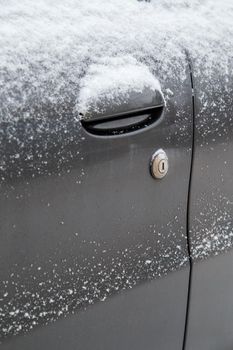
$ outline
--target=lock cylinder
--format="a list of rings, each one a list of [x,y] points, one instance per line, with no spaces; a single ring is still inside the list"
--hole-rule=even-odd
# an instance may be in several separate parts
[[[153,154],[151,159],[150,166],[151,175],[156,179],[161,179],[165,177],[168,171],[168,158],[165,151],[163,149],[159,149]]]

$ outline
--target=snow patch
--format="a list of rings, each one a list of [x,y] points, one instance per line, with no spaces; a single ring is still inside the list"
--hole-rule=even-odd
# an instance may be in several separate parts
[[[129,56],[125,56],[121,57],[107,57],[103,58],[97,63],[91,64],[86,74],[83,78],[80,83],[81,90],[77,102],[77,110],[85,114],[90,110],[94,110],[98,112],[103,112],[100,108],[100,101],[103,100],[108,105],[114,104],[119,106],[127,102],[130,92],[141,93],[146,88],[154,92],[155,95],[158,90],[162,94],[160,85],[158,81],[146,66],[139,64],[136,59]]]
[[[233,4],[231,0],[224,0],[220,2],[209,0],[200,1],[196,0],[158,0],[154,1],[118,0],[79,0],[77,4],[76,0],[40,0],[36,2],[29,0],[10,0],[1,2],[0,25],[0,120],[11,121],[28,118],[51,118],[51,114],[57,118],[67,114],[77,118],[78,106],[88,108],[87,103],[97,99],[106,93],[108,100],[119,99],[119,104],[122,98],[119,94],[131,88],[139,89],[145,84],[153,87],[153,80],[151,74],[156,75],[162,86],[169,79],[184,79],[186,49],[197,63],[199,78],[211,82],[212,77],[218,72],[229,76],[232,71],[233,41]],[[113,79],[115,86],[111,93],[108,88],[109,79]],[[142,79],[143,70],[145,74]]]

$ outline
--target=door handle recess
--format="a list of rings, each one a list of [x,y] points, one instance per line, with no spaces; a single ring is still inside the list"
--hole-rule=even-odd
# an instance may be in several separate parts
[[[165,104],[163,96],[160,90],[153,90],[145,88],[142,92],[137,92],[133,91],[127,95],[127,97],[120,103],[114,100],[110,102],[100,101],[98,106],[93,107],[91,105],[86,113],[79,112],[82,125],[89,133],[100,135],[115,135],[129,133],[146,127],[154,123],[162,116]]]

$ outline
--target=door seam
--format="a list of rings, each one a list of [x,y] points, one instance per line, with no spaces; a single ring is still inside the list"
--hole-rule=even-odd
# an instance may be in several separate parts
[[[189,258],[189,263],[190,267],[188,285],[187,301],[186,308],[185,324],[184,331],[182,350],[185,350],[186,346],[189,317],[189,312],[191,296],[192,279],[193,263],[191,253],[190,234],[190,213],[191,191],[192,179],[193,171],[193,167],[195,147],[195,89],[193,75],[193,71],[192,62],[188,52],[186,50],[186,55],[187,57],[190,76],[190,79],[192,91],[192,141],[191,158],[190,173],[189,178],[188,193],[187,202],[186,221],[187,243],[187,247]]]

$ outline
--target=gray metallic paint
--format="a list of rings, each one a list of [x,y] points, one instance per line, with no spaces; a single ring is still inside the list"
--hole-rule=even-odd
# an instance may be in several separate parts
[[[24,127],[22,135],[26,145],[20,159],[11,157],[16,151],[17,143],[13,144],[6,139],[2,151],[9,161],[7,170],[2,175],[0,207],[1,218],[0,275],[2,293],[8,293],[1,303],[2,315],[6,327],[15,326],[8,332],[3,332],[2,337],[9,339],[1,345],[3,349],[34,349],[40,338],[45,350],[65,342],[67,350],[77,347],[83,349],[100,348],[105,340],[109,350],[116,349],[114,327],[118,328],[118,337],[123,350],[132,345],[137,349],[141,348],[140,337],[147,333],[147,348],[161,345],[161,349],[180,349],[182,345],[185,322],[189,275],[189,262],[186,231],[187,203],[191,159],[192,137],[192,93],[188,68],[186,81],[168,81],[167,85],[175,94],[170,99],[162,118],[150,128],[129,135],[110,137],[95,137],[78,128],[68,128],[71,134],[62,129],[62,121],[54,121],[52,132],[52,139],[48,133],[43,139],[43,131],[31,144],[27,137],[28,128]],[[149,169],[150,156],[161,146],[167,152],[170,168],[165,179],[157,181],[151,177]],[[114,326],[108,328],[109,335],[103,339],[107,318],[100,316],[102,311]],[[10,336],[27,331],[36,325],[36,330],[20,337]],[[69,317],[48,326],[44,325],[63,316]],[[35,155],[32,159],[25,158],[28,149]],[[10,316],[9,311],[18,309],[19,313]],[[34,318],[25,317],[25,312],[30,311]],[[137,307],[145,306],[145,310],[139,312]],[[77,337],[67,340],[75,332]],[[83,289],[87,280],[89,285]],[[105,299],[105,303],[96,303]],[[51,336],[47,334],[51,328]],[[54,331],[58,338],[54,339]]]
[[[232,280],[233,262],[232,258],[233,236],[233,178],[232,174],[233,146],[233,107],[232,103],[233,89],[232,81],[229,77],[229,72],[226,66],[226,73],[220,76],[219,74],[208,76],[202,73],[199,65],[194,61],[193,70],[195,93],[195,142],[189,214],[190,228],[189,236],[190,240],[190,249],[193,263],[186,345],[185,349],[190,350],[227,350],[233,348],[233,284]]]
[[[184,317],[186,310],[186,306],[184,302],[187,296],[187,288],[180,288],[187,285],[188,267],[160,279],[145,283],[132,289],[119,294],[109,299],[103,303],[97,303],[91,307],[78,313],[59,320],[44,327],[36,329],[25,336],[14,337],[9,341],[4,342],[1,348],[2,350],[23,349],[33,350],[50,349],[62,350],[67,349],[100,350],[107,349],[116,350],[123,349],[127,350],[130,349],[139,350],[143,349],[152,350],[156,348],[161,350],[176,349],[182,349],[182,340],[183,334],[180,326],[184,324]],[[180,290],[180,291],[174,299],[174,290]],[[175,322],[173,317],[168,317],[168,315],[176,315]]]

